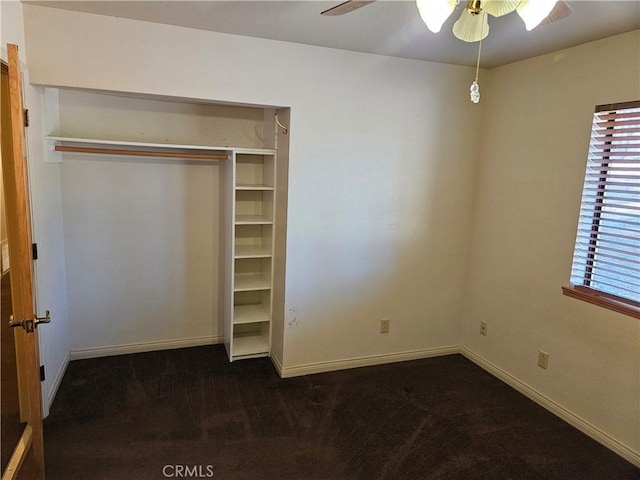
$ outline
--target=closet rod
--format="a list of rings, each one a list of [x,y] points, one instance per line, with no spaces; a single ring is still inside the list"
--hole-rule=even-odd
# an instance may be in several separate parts
[[[179,153],[175,152],[159,152],[136,150],[110,149],[100,148],[79,147],[69,146],[64,146],[56,145],[54,151],[61,152],[97,154],[150,157],[173,158],[208,160],[227,160],[229,156],[220,154]]]

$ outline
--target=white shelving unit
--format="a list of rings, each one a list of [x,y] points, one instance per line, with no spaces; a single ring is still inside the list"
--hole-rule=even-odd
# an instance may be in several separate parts
[[[274,263],[274,246],[276,151],[265,149],[241,149],[233,151],[231,164],[228,169],[228,182],[231,186],[227,196],[228,205],[227,212],[232,220],[233,226],[227,237],[227,253],[233,260],[227,273],[230,285],[225,312],[225,345],[230,360],[268,356],[271,348]]]

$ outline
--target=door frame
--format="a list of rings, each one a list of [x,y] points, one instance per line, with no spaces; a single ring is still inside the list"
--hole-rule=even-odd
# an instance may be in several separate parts
[[[32,254],[32,245],[29,189],[26,153],[22,78],[17,45],[7,43],[11,142],[12,155],[8,158],[2,157],[2,172],[6,209],[6,216],[12,288],[13,315],[16,320],[31,320],[36,327],[34,268]],[[17,444],[6,468],[2,475],[2,480],[12,480],[18,478],[23,468],[29,468],[29,478],[35,480],[44,480],[44,447],[42,417],[42,398],[37,327],[28,332],[18,327],[16,331],[17,349],[23,352],[18,358],[18,367],[28,398],[25,404],[21,399],[21,415],[26,422],[26,426],[21,438]]]

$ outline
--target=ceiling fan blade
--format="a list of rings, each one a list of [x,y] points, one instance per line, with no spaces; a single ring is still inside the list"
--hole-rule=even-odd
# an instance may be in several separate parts
[[[485,0],[481,5],[484,11],[489,14],[495,17],[499,17],[510,13],[516,10],[517,7],[521,0]]]
[[[565,18],[569,16],[575,12],[565,1],[559,1],[555,6],[548,16],[542,21],[540,25],[552,23]]]
[[[488,16],[485,14],[472,14],[466,9],[464,9],[459,19],[455,23],[453,27],[453,33],[457,38],[466,42],[476,42],[486,37],[489,33]]]
[[[321,15],[330,16],[344,15],[369,4],[377,0],[349,0],[344,2],[326,10],[320,13]]]

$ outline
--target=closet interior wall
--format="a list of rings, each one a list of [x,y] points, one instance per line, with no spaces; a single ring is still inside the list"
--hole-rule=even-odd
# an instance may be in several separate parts
[[[222,243],[224,226],[221,211],[225,161],[194,161],[69,154],[63,154],[61,170],[63,214],[72,359],[221,342],[223,333],[222,287],[224,263]],[[46,96],[58,103],[48,107],[49,135],[107,140],[254,148],[265,148],[264,121],[273,110],[251,107],[204,104],[186,101],[122,96],[69,89],[55,89]],[[269,138],[265,143],[273,149],[274,138]],[[274,129],[267,129],[266,137],[273,137]]]
[[[291,131],[291,108],[281,108],[275,112],[280,123],[284,128],[275,124],[275,117],[265,112],[264,130],[275,131],[275,136],[265,135],[265,147],[277,149],[277,161],[275,201],[276,206],[274,230],[273,269],[273,297],[271,330],[271,358],[281,374],[285,361],[285,297],[285,268],[286,264],[288,203],[290,135]]]

